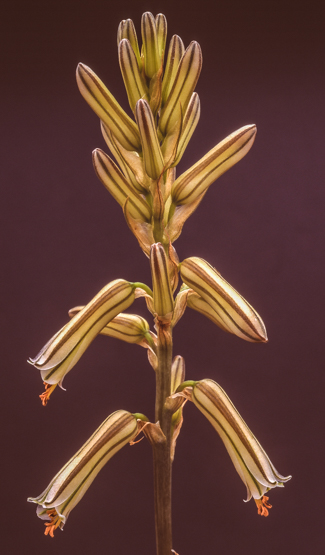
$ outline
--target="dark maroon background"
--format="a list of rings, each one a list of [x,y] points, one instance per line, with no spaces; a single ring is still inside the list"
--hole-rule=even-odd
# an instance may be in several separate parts
[[[73,74],[79,60],[91,66],[125,107],[127,103],[117,62],[116,31],[120,19],[132,17],[139,33],[141,13],[147,10],[166,13],[170,37],[177,32],[187,45],[193,38],[202,44],[204,68],[197,88],[202,104],[201,121],[180,166],[182,172],[228,134],[246,123],[257,123],[258,137],[249,155],[213,185],[197,212],[191,217],[176,245],[180,259],[195,255],[209,260],[253,305],[265,320],[270,340],[267,345],[253,345],[225,333],[190,309],[175,330],[175,353],[186,357],[188,379],[211,377],[223,386],[281,473],[294,475],[284,490],[273,490],[270,496],[273,508],[268,519],[257,516],[254,502],[243,504],[245,489],[215,431],[193,405],[185,407],[185,423],[178,444],[174,467],[173,502],[174,548],[181,555],[322,553],[323,502],[319,492],[323,484],[324,328],[324,269],[323,254],[324,182],[322,178],[324,81],[321,53],[323,26],[322,2],[301,4],[293,1],[199,1],[191,6],[186,1],[35,1],[6,3],[3,52],[5,65],[2,74],[2,196],[4,203],[2,313],[2,461],[1,492],[3,553],[24,554],[151,554],[155,551],[151,452],[146,440],[131,448],[127,446],[111,460],[70,516],[63,534],[58,530],[54,540],[43,536],[43,523],[35,517],[35,506],[26,503],[27,496],[36,496],[107,415],[119,408],[154,415],[154,377],[143,349],[100,336],[65,380],[66,392],[56,391],[45,409],[37,398],[43,389],[38,371],[25,364],[66,321],[68,308],[88,302],[104,284],[118,277],[150,283],[149,264],[124,222],[122,212],[93,174],[90,151],[104,146],[97,119],[78,92]],[[144,303],[138,300],[132,310],[145,315]]]

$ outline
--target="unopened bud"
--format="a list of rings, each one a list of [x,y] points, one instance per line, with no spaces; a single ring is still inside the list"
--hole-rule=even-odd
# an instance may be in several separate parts
[[[200,196],[215,180],[243,158],[250,149],[254,141],[256,133],[256,125],[248,125],[238,130],[230,135],[211,150],[200,160],[180,176],[175,182],[172,189],[172,195],[173,203],[177,205],[190,203]]]
[[[267,337],[266,330],[263,322],[259,315],[245,299],[208,263],[202,259],[197,257],[192,257],[184,260],[180,265],[180,274],[183,281],[206,301],[218,315],[221,325],[232,333],[248,341],[257,342],[267,342]]]

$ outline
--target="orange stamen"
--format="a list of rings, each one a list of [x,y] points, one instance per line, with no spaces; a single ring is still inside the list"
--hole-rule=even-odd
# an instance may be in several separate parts
[[[54,390],[56,388],[57,384],[53,384],[51,385],[45,382],[42,383],[45,385],[45,391],[40,395],[39,396],[42,402],[42,406],[46,406],[49,400],[50,396]]]
[[[62,522],[60,517],[57,513],[55,509],[51,509],[47,511],[46,511],[51,520],[50,522],[46,522],[45,525],[45,529],[44,534],[47,535],[52,536],[50,537],[54,538],[54,531],[60,526],[61,522]]]
[[[269,514],[269,513],[268,509],[272,508],[272,505],[268,503],[269,497],[265,496],[264,496],[260,499],[255,499],[255,502],[257,506],[258,512],[259,515],[267,517]]]

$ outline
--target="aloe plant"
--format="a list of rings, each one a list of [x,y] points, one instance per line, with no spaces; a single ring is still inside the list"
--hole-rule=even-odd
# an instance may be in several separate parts
[[[171,473],[177,439],[182,427],[184,406],[189,400],[206,416],[220,436],[239,475],[247,488],[247,500],[254,498],[259,514],[266,516],[271,506],[265,493],[291,479],[280,475],[222,388],[211,379],[185,380],[185,362],[181,355],[173,356],[173,332],[187,307],[203,314],[224,331],[247,341],[259,343],[267,341],[266,329],[261,318],[248,302],[206,261],[194,256],[180,262],[173,244],[180,235],[185,222],[196,209],[214,181],[244,157],[253,144],[256,133],[256,125],[247,125],[231,134],[176,179],[176,168],[197,125],[200,115],[200,101],[195,89],[202,68],[202,56],[199,44],[194,41],[185,49],[181,38],[174,34],[169,44],[165,63],[167,23],[163,14],[155,16],[148,12],[143,14],[141,23],[142,45],[140,50],[133,22],[129,19],[120,23],[117,36],[119,63],[129,102],[134,118],[129,117],[96,74],[84,64],[77,65],[77,81],[80,92],[101,121],[101,130],[113,159],[99,148],[93,152],[94,169],[99,179],[122,208],[127,224],[150,261],[152,288],[142,283],[117,279],[107,285],[85,306],[78,306],[69,311],[70,321],[49,340],[36,357],[28,361],[40,371],[46,390],[40,396],[44,407],[58,384],[62,388],[63,380],[99,333],[147,348],[148,360],[156,375],[155,416],[152,423],[144,414],[119,410],[109,416],[64,467],[56,475],[42,494],[28,500],[37,504],[37,515],[45,521],[45,534],[53,537],[55,529],[63,527],[70,512],[80,500],[100,470],[115,453],[142,432],[151,444],[153,453],[156,537],[157,555],[169,555],[173,551],[171,513]],[[154,321],[154,332],[146,320],[137,314],[124,313],[139,297],[143,297]]]

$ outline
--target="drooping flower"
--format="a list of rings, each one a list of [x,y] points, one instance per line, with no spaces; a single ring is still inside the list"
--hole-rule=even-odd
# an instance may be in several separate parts
[[[56,385],[62,385],[63,378],[74,366],[93,340],[108,323],[118,314],[131,305],[135,297],[135,285],[119,278],[108,284],[79,312],[56,334],[45,345],[35,358],[29,359],[30,363],[40,370],[43,381],[46,385],[46,391],[40,396],[44,406],[47,402],[49,397]]]
[[[29,501],[37,504],[37,516],[45,521],[45,534],[53,537],[55,529],[63,527],[70,512],[81,499],[99,472],[112,456],[139,433],[137,415],[119,409],[108,417],[81,448],[58,473],[40,496],[34,498],[30,497]]]
[[[268,502],[268,497],[264,494],[274,487],[283,487],[285,482],[289,481],[291,476],[283,477],[275,468],[262,447],[250,430],[224,391],[217,383],[209,378],[193,383],[190,395],[192,401],[211,423],[221,438],[231,458],[236,470],[247,488],[247,502],[253,497],[258,508],[258,514],[268,516],[268,509],[272,507]]]

